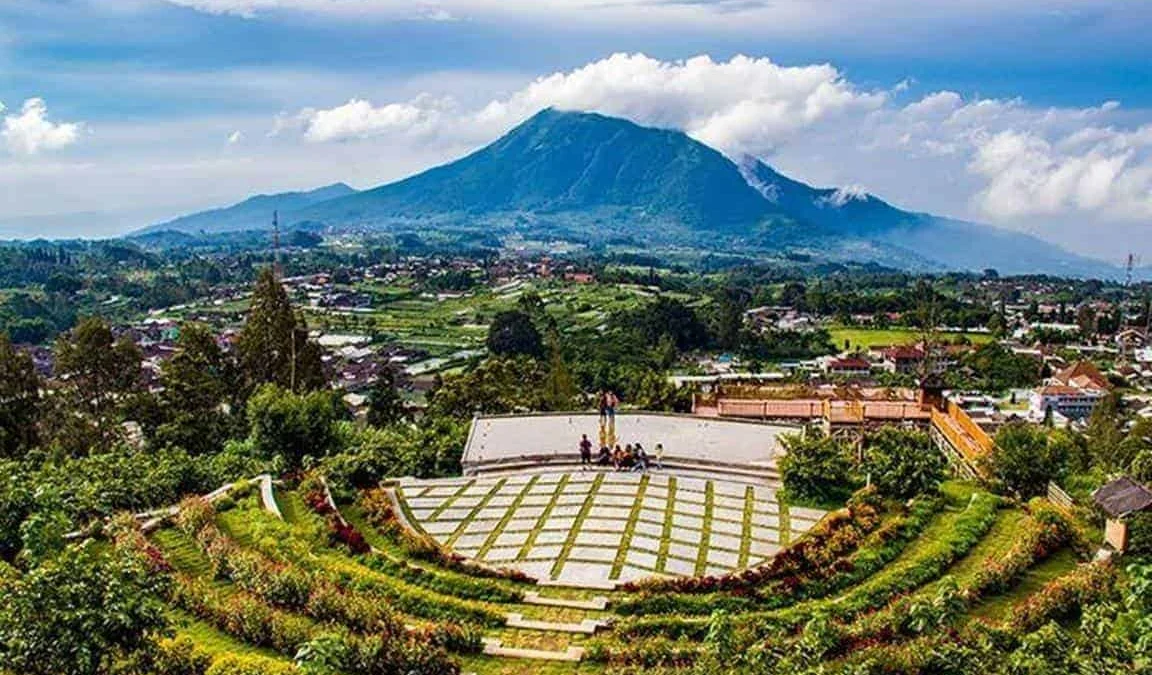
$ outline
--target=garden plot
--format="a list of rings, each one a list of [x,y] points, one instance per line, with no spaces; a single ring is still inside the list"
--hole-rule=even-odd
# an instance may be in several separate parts
[[[666,473],[643,474],[584,472],[559,472],[533,475],[402,481],[399,495],[413,524],[441,543],[466,556],[496,566],[517,568],[547,583],[600,588],[652,576],[719,575],[759,564],[815,525],[825,513],[810,509],[791,509],[763,486],[729,479],[678,478]]]

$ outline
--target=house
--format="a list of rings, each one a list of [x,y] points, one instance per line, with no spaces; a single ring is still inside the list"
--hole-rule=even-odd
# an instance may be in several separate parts
[[[1129,355],[1138,350],[1149,346],[1148,337],[1144,330],[1133,328],[1127,328],[1118,332],[1114,337],[1114,341],[1118,350],[1121,355]]]
[[[871,363],[866,359],[856,356],[848,356],[846,357],[829,357],[823,363],[823,369],[825,374],[832,377],[868,377],[871,373]]]
[[[1097,489],[1092,495],[1094,503],[1106,514],[1105,542],[1119,552],[1123,552],[1128,548],[1129,540],[1128,524],[1131,517],[1135,514],[1152,510],[1152,491],[1129,477],[1123,476]]]
[[[889,347],[881,352],[882,368],[887,372],[901,374],[913,374],[918,373],[925,358],[925,352],[917,346],[904,345]]]
[[[1093,363],[1082,361],[1055,373],[1045,384],[1034,391],[1030,398],[1029,414],[1032,419],[1037,420],[1045,418],[1050,411],[1072,420],[1082,420],[1090,416],[1100,400],[1108,394],[1109,384],[1106,378]]]

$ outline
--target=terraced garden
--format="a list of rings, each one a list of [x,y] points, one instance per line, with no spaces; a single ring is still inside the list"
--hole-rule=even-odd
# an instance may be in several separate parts
[[[223,663],[238,659],[260,664],[265,673],[313,668],[332,648],[356,655],[357,673],[593,673],[652,667],[684,670],[716,658],[721,643],[728,659],[777,672],[800,672],[813,662],[844,673],[871,659],[901,654],[908,672],[919,672],[906,654],[943,631],[951,635],[977,625],[1023,636],[1052,618],[1075,616],[1076,607],[1105,593],[1115,572],[1106,564],[1081,562],[1081,548],[1063,514],[1044,501],[1015,505],[967,483],[948,482],[940,494],[900,504],[885,502],[866,489],[764,563],[739,571],[698,576],[658,574],[598,589],[542,585],[528,574],[535,568],[507,569],[460,555],[409,523],[406,505],[391,486],[362,493],[355,501],[335,506],[321,480],[276,487],[271,504],[250,486],[235,488],[213,504],[197,498],[187,499],[171,522],[140,542],[173,580],[170,602],[178,628],[173,644],[191,644],[207,658]],[[422,485],[415,494],[466,493],[466,482]],[[517,482],[522,496],[539,480]],[[514,498],[505,508],[511,513],[522,504]]]

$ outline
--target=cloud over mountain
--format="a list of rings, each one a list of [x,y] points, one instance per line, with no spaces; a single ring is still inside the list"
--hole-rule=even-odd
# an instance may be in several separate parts
[[[905,81],[885,91],[858,86],[832,65],[782,66],[769,59],[738,56],[722,62],[703,55],[680,61],[662,61],[645,55],[619,53],[568,71],[542,76],[507,95],[467,109],[450,96],[422,95],[407,101],[375,103],[359,98],[329,109],[305,109],[292,118],[303,138],[313,143],[385,137],[413,144],[476,145],[499,135],[543,108],[597,112],[626,118],[641,124],[680,130],[732,157],[806,154],[850,166],[858,162],[866,171],[844,177],[841,200],[869,191],[894,193],[890,185],[876,185],[869,174],[876,164],[894,167],[904,176],[926,182],[909,186],[911,192],[922,192],[934,175],[949,175],[954,185],[967,186],[968,214],[1010,225],[1039,218],[1089,214],[1110,220],[1146,219],[1152,212],[1152,124],[1127,130],[1112,125],[1123,121],[1117,102],[1087,108],[1034,108],[1021,99],[967,98],[954,91],[933,91],[910,100]]]

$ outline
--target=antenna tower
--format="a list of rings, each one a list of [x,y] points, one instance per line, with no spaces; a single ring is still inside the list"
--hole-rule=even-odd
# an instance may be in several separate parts
[[[278,220],[278,211],[274,210],[273,215],[273,237],[274,259],[274,273],[277,280],[282,279],[282,272],[280,252],[280,236]]]

